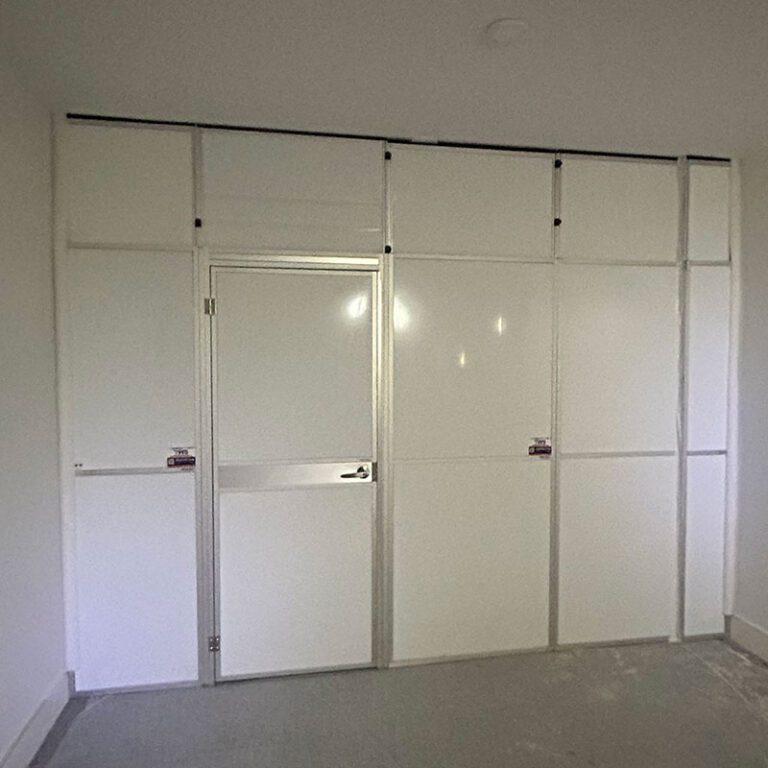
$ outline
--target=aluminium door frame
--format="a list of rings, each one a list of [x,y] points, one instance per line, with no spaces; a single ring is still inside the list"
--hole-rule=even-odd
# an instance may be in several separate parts
[[[392,569],[387,540],[390,527],[386,501],[386,489],[389,482],[385,384],[388,312],[385,306],[385,277],[379,257],[359,254],[312,254],[289,252],[212,252],[205,247],[198,250],[198,309],[202,312],[206,299],[216,298],[216,273],[300,273],[333,274],[339,272],[371,277],[373,308],[371,324],[372,406],[372,458],[377,468],[372,523],[372,593],[371,662],[363,664],[281,670],[239,676],[221,675],[221,652],[208,650],[210,638],[219,638],[221,625],[219,589],[219,511],[215,433],[216,415],[216,351],[215,314],[201,314],[200,392],[202,421],[201,428],[200,472],[202,484],[201,518],[198,525],[199,543],[199,640],[200,682],[207,685],[242,679],[254,679],[358,668],[383,668],[389,665],[391,621],[387,598]]]

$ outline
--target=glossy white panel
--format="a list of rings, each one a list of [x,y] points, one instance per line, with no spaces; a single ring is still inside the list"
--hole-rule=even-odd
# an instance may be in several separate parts
[[[217,313],[215,317],[217,377],[217,426],[219,462],[247,462],[302,459],[371,459],[372,446],[372,351],[373,279],[371,275],[336,273],[229,270],[216,272]]]
[[[321,252],[381,253],[383,245],[383,146],[381,142],[228,131],[204,131],[203,136],[202,189],[203,226],[200,232],[203,243],[216,247]]]
[[[675,539],[677,466],[675,457],[643,457],[639,458],[567,459],[561,462],[560,476],[559,641],[565,644],[666,636],[670,634],[674,626],[676,551]]]
[[[448,148],[396,147],[392,149],[391,187],[393,239],[395,252],[445,255],[490,256],[547,260],[552,258],[552,189],[553,161],[551,157],[514,155],[509,153]]]
[[[394,574],[394,659],[409,660],[452,655],[474,654],[546,646],[548,635],[549,507],[550,463],[545,459],[515,461],[395,463]]]
[[[678,237],[678,194],[677,171],[674,163],[658,163],[587,158],[566,157],[561,168],[561,212],[562,224],[559,229],[559,256],[566,260],[605,261],[650,261],[673,262],[677,259]]]
[[[79,663],[75,671],[78,690],[86,690],[190,681],[198,679],[196,565],[196,522],[194,473],[156,475],[81,477],[76,479],[75,568]]]
[[[371,663],[372,653],[372,533],[374,497],[372,485],[351,487],[273,491],[220,495],[220,539],[221,673],[225,676],[242,676],[262,673]]]
[[[726,165],[700,165],[692,164],[689,169],[689,208],[688,259],[692,261],[728,261],[730,252],[730,167]]]
[[[689,275],[688,334],[688,397],[689,401],[688,450],[725,450],[727,441],[727,429],[730,319],[730,267],[691,267]]]
[[[193,257],[189,254],[85,250],[66,253],[62,270],[65,283],[61,300],[66,301],[72,372],[71,390],[74,460],[87,468],[164,466],[173,446],[195,446],[194,327]]]
[[[678,282],[676,269],[662,267],[598,266],[562,266],[559,275],[559,287],[561,446],[563,452],[653,451],[676,450],[676,415],[678,392],[678,325],[677,320]]]
[[[545,265],[397,259],[395,266],[394,450],[396,458],[479,456],[525,456],[532,437],[551,435],[552,266]]]
[[[710,456],[694,456],[688,458],[686,551],[686,571],[685,634],[689,635],[722,633],[724,629],[723,583],[724,575],[726,457],[722,455]]]
[[[66,233],[69,242],[170,246],[192,246],[194,227],[192,147],[191,131],[99,125],[70,125],[64,128],[61,149],[61,169],[65,191]]]

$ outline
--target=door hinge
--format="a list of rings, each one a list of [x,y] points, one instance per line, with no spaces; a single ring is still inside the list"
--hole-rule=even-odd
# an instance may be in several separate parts
[[[204,314],[212,316],[216,314],[216,300],[214,297],[204,298]]]
[[[563,164],[563,161],[560,159],[555,159],[554,163],[554,167],[557,169],[561,168]]]
[[[202,219],[200,218],[195,218],[194,220],[194,224],[195,228],[201,228],[202,226]]]
[[[208,636],[208,648],[209,652],[214,653],[220,652],[220,638],[219,634],[214,636]]]
[[[562,219],[560,218],[555,218],[553,223],[556,228],[562,224]]]

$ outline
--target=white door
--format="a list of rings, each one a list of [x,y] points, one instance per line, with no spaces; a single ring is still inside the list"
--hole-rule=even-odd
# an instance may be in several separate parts
[[[375,273],[313,270],[215,268],[212,275],[216,309],[213,319],[213,380],[218,619],[220,639],[217,674],[220,679],[344,667],[369,666],[372,662],[372,598],[375,509]]]

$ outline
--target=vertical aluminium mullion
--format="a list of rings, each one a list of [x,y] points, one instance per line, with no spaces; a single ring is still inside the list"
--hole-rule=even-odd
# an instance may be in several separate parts
[[[687,534],[687,503],[688,395],[688,236],[689,204],[689,166],[686,158],[679,158],[678,163],[679,205],[678,228],[678,312],[679,334],[678,370],[677,445],[678,475],[677,505],[676,612],[672,636],[673,641],[682,641],[685,636]]]
[[[553,159],[552,215],[553,219],[552,234],[552,329],[551,404],[550,415],[552,452],[550,458],[550,528],[549,613],[548,643],[550,648],[557,647],[559,640],[559,562],[560,542],[559,529],[560,525],[559,502],[559,388],[560,384],[559,377],[559,227],[554,225],[554,221],[560,217],[561,201],[561,175],[562,159],[558,153]]]
[[[212,484],[209,470],[210,440],[210,368],[209,364],[210,332],[209,318],[202,312],[204,299],[210,295],[209,279],[207,265],[207,254],[200,245],[199,228],[193,224],[194,257],[195,386],[197,411],[196,416],[196,445],[197,463],[195,475],[196,488],[198,616],[198,642],[199,682],[204,685],[212,685],[215,681],[215,660],[208,650],[208,636],[214,633],[214,575],[213,530],[209,501]],[[202,198],[202,162],[201,130],[195,127],[192,134],[193,214],[194,220],[201,216]]]
[[[377,519],[380,533],[377,554],[380,566],[379,592],[377,596],[379,620],[378,624],[379,642],[376,664],[380,669],[391,666],[393,654],[393,525],[394,510],[392,449],[393,435],[392,401],[393,391],[394,328],[393,321],[394,293],[394,281],[392,244],[391,197],[391,145],[384,144],[384,195],[383,218],[384,242],[379,278],[381,296],[379,337],[381,345],[379,379],[381,386],[381,397],[378,404],[380,421]]]

